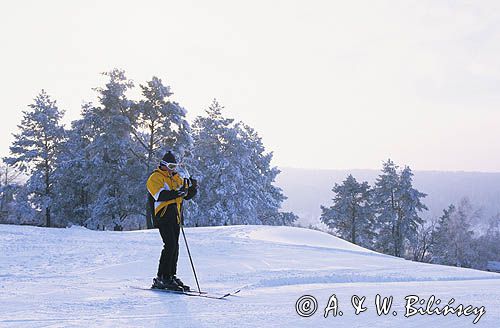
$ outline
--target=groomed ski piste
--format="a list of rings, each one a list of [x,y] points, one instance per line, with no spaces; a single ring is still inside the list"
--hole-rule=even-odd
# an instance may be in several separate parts
[[[134,287],[149,287],[156,272],[162,243],[157,230],[124,232],[93,231],[78,227],[56,229],[22,226],[0,225],[0,327],[368,327],[500,327],[500,274],[438,265],[422,264],[372,252],[322,232],[294,227],[243,226],[185,228],[186,233],[202,290],[217,294],[244,287],[237,295],[218,300],[142,290]],[[427,301],[432,295],[441,300],[441,308],[454,298],[453,306],[460,304],[486,309],[478,322],[472,324],[477,315],[416,315],[405,317],[406,296],[415,295]],[[191,286],[195,284],[185,247],[181,238],[178,275]],[[389,314],[377,315],[375,300],[377,293],[382,297],[394,297]],[[367,310],[355,316],[351,300],[353,295],[367,298],[363,304]],[[328,301],[337,299],[337,317],[330,310],[324,318]],[[315,313],[313,300],[308,302],[304,295],[313,296],[317,304]],[[298,316],[296,307],[305,316]]]

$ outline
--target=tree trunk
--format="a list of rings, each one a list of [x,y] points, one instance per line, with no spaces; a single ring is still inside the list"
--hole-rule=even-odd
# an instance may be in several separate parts
[[[148,229],[152,229],[154,228],[152,219],[152,215],[149,204],[148,200],[146,198],[146,228]]]
[[[46,207],[46,225],[47,227],[51,227],[51,222],[50,207]]]
[[[156,122],[152,121],[149,127],[150,129],[150,135],[149,146],[148,144],[149,149],[147,149],[148,153],[147,164],[147,170],[148,174],[152,174],[150,173],[151,171],[152,161],[154,153],[154,145],[155,127],[155,123]],[[146,229],[152,229],[154,228],[152,214],[149,205],[148,197],[146,197]],[[149,193],[148,189],[145,193]]]
[[[403,238],[402,233],[402,219],[403,221],[401,210],[397,208],[397,217],[396,222],[395,233],[393,234],[394,240],[395,256],[400,257],[401,257],[402,251]]]
[[[351,242],[354,244],[356,244],[356,232],[355,219],[356,213],[354,207],[351,214]]]
[[[149,192],[146,187],[146,197],[145,201],[146,209],[146,218],[145,216],[146,222],[146,229],[153,229],[154,227],[153,223],[153,219],[151,211],[149,204]],[[150,171],[150,165],[148,164],[147,169],[148,174]],[[147,155],[150,157],[151,157],[151,155]]]

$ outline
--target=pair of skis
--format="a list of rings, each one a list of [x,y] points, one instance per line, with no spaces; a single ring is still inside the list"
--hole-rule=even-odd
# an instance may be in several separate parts
[[[234,291],[227,293],[218,295],[205,292],[191,291],[182,291],[163,289],[153,288],[133,287],[137,289],[153,291],[162,293],[166,293],[177,294],[195,297],[198,297],[214,299],[225,299],[230,296],[233,296],[237,294],[242,290],[238,289]]]

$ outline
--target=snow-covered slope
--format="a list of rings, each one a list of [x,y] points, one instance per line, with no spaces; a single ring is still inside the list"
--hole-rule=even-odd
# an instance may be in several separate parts
[[[423,327],[471,327],[476,315],[458,317],[454,315],[416,315],[405,319],[405,296],[413,294],[427,300],[432,295],[442,300],[441,308],[453,298],[455,307],[460,303],[477,307],[485,306],[486,312],[476,325],[480,327],[498,327],[500,320],[500,274],[435,265],[416,263],[370,251],[318,231],[287,227],[245,226],[190,228],[185,229],[202,289],[215,292],[229,291],[245,285],[240,294],[225,300],[214,300],[167,294],[133,288],[149,286],[156,270],[162,242],[156,230],[129,232],[97,232],[82,228],[54,229],[0,225],[0,327],[302,327]],[[300,317],[296,312],[296,302],[303,295],[313,296],[317,301],[318,311],[310,317]],[[185,248],[182,240],[178,274],[185,282],[195,286]],[[375,298],[377,294],[394,297],[390,314],[378,316],[375,309]],[[342,316],[333,317],[331,311],[326,319],[323,315],[329,299],[335,293]],[[351,304],[351,295],[366,296],[366,312],[356,315]]]

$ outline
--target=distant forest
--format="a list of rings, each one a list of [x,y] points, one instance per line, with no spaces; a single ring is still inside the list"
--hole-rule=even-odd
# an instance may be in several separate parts
[[[384,163],[381,171],[369,170],[327,170],[283,169],[278,181],[289,198],[284,204],[285,209],[292,210],[299,215],[299,225],[326,231],[354,243],[376,251],[418,261],[497,271],[500,263],[500,214],[498,210],[500,194],[500,173],[448,172],[413,172],[407,167],[399,169],[391,160]],[[300,191],[308,188],[312,192],[305,196]]]

